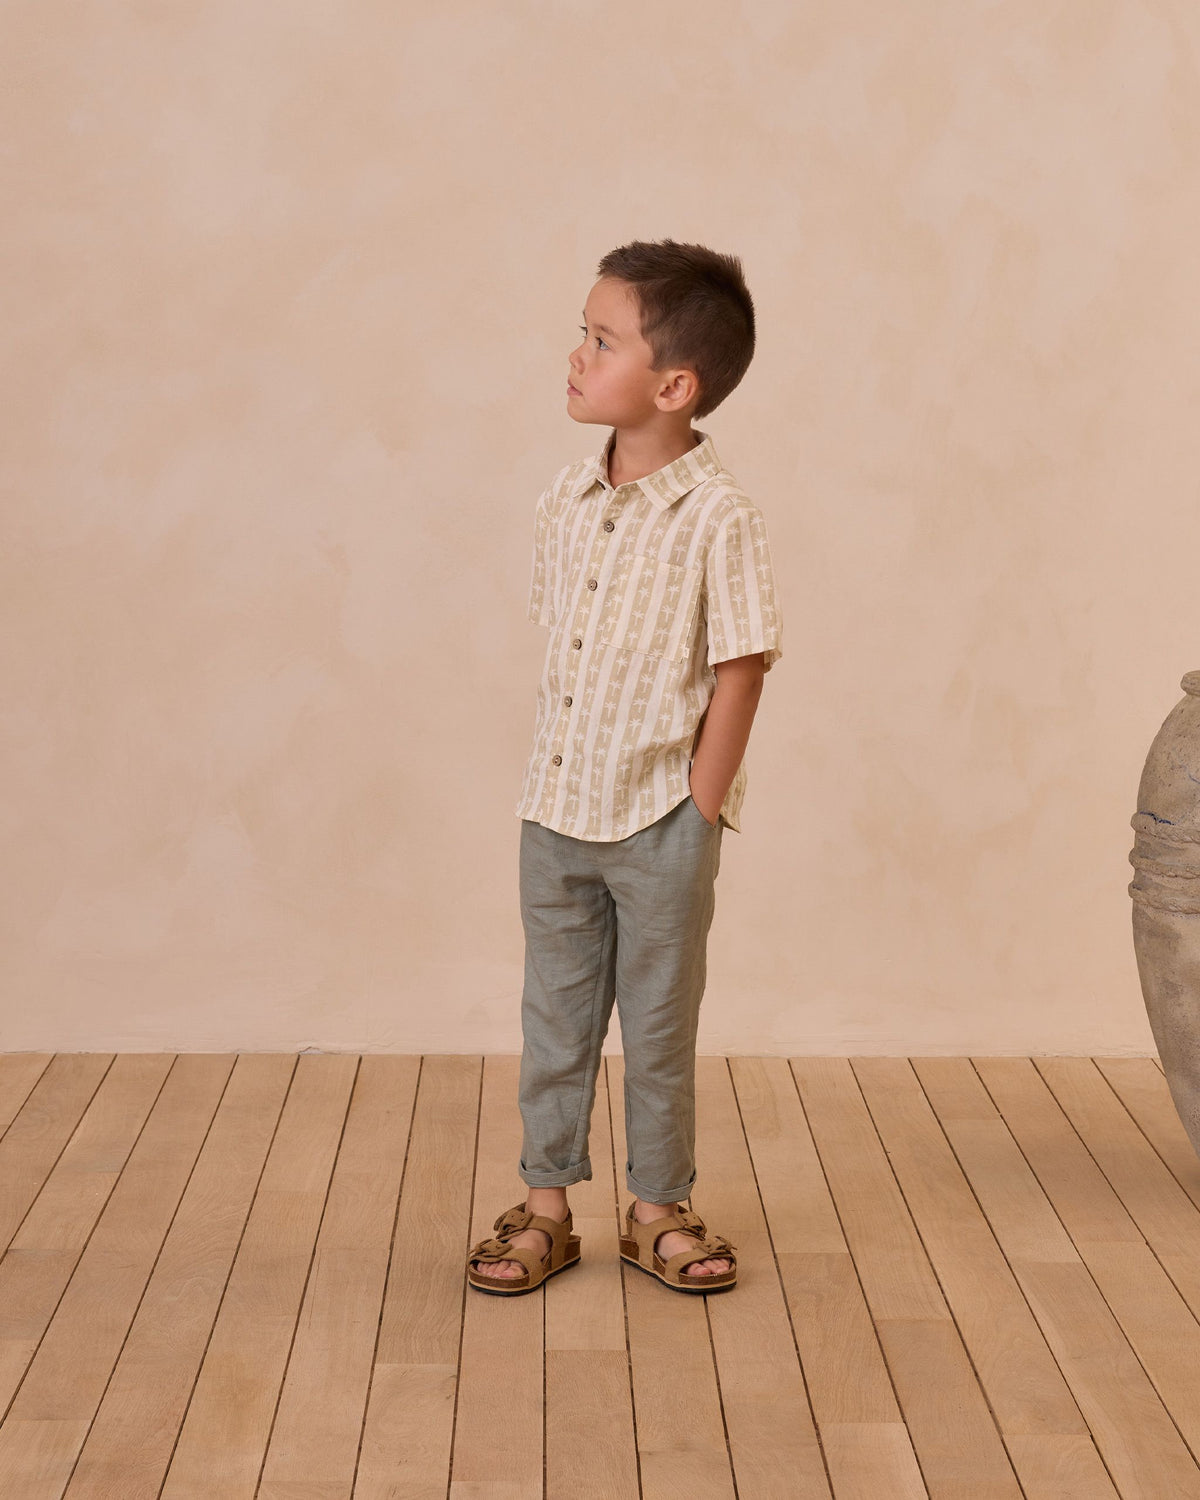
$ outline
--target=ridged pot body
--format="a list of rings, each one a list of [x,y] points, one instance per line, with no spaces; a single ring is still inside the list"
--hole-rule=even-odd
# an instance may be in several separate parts
[[[1143,998],[1174,1105],[1194,1149],[1200,1154],[1200,670],[1181,678],[1185,696],[1165,719],[1149,750],[1139,786],[1137,808],[1131,822],[1136,838],[1129,857],[1136,872],[1130,886],[1134,945]]]

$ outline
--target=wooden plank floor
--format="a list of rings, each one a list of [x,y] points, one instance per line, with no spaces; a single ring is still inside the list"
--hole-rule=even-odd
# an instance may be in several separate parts
[[[698,1058],[698,1184],[691,1206],[739,1248],[740,1285],[730,1294],[688,1298],[619,1263],[616,1233],[626,1203],[621,1058],[605,1059],[591,1127],[594,1178],[569,1190],[584,1262],[528,1297],[485,1297],[464,1286],[465,1250],[522,1196],[516,1057],[303,1055],[6,1054],[0,1064],[0,1495],[21,1500],[625,1500],[1107,1500],[1200,1500],[1200,1171],[1154,1058]]]

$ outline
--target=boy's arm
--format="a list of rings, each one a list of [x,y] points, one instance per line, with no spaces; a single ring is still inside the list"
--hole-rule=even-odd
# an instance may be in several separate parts
[[[717,682],[701,725],[693,753],[690,781],[690,789],[697,808],[710,823],[716,824],[722,804],[744,755],[762,688],[764,675],[764,654],[760,652],[719,662],[714,665]]]

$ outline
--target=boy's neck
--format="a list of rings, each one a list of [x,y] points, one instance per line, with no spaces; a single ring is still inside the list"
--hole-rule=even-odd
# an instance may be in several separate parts
[[[608,476],[610,484],[614,487],[633,482],[655,472],[683,456],[702,441],[690,423],[686,430],[667,440],[661,433],[623,432],[618,428],[608,460]]]

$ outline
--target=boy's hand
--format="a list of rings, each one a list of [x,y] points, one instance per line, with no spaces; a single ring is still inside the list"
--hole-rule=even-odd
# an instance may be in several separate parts
[[[693,755],[689,784],[693,800],[704,818],[715,826],[725,797],[743,757],[762,688],[764,675],[763,652],[716,663],[717,684],[704,717]]]
[[[693,800],[697,809],[706,820],[715,827],[719,818],[720,804],[718,804],[717,813],[711,814],[705,806],[696,798],[694,793],[692,793]],[[725,799],[722,797],[721,802]]]

